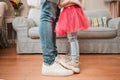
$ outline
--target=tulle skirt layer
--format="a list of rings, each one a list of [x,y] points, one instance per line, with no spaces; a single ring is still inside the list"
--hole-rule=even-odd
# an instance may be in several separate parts
[[[84,13],[81,7],[75,5],[73,6],[65,7],[62,11],[60,15],[56,26],[55,31],[58,37],[59,36],[64,36],[69,33],[77,32],[79,30],[86,30],[89,26],[90,28],[90,21],[89,23],[88,19]]]

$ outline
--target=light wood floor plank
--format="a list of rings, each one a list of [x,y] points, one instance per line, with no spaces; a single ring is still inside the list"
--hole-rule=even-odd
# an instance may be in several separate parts
[[[22,54],[20,55],[16,54],[15,48],[9,48],[7,49],[0,49],[0,80],[120,80],[120,54],[93,54],[95,55],[87,54],[81,54],[80,57],[81,66],[80,64],[81,72],[80,74],[76,74],[72,76],[64,77],[54,77],[42,76],[41,73],[42,58],[42,55],[40,54]]]

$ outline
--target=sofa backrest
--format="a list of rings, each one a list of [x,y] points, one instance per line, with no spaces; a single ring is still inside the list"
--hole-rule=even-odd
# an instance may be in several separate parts
[[[108,19],[112,18],[109,11],[105,9],[99,9],[97,10],[89,10],[85,11],[85,14],[89,17],[107,17],[107,19]]]
[[[36,25],[39,26],[40,20],[40,6],[41,0],[27,0],[27,4],[31,7],[30,8],[28,15],[28,19],[29,18],[35,21]],[[107,17],[107,20],[112,18],[109,11],[105,9],[100,9],[96,10],[89,10],[85,11],[85,14],[89,17]]]

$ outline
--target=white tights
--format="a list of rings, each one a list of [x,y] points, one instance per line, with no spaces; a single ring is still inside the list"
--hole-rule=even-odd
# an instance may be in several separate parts
[[[68,40],[70,43],[70,47],[71,51],[70,49],[70,54],[67,54],[71,56],[72,61],[77,62],[79,62],[79,53],[80,55],[79,50],[79,46],[77,38],[77,33],[72,33],[67,35]]]

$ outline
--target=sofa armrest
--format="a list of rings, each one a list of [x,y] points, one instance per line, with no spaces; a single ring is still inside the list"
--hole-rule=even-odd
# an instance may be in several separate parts
[[[108,26],[112,28],[114,28],[120,30],[120,17],[116,18],[114,18],[108,21]]]
[[[14,19],[12,23],[13,27],[16,31],[23,29],[28,29],[32,27],[35,27],[36,26],[35,22],[31,19],[26,18],[22,17],[18,17]]]
[[[115,18],[111,19],[108,23],[108,26],[112,28],[117,29],[117,35],[120,36],[120,17]]]

